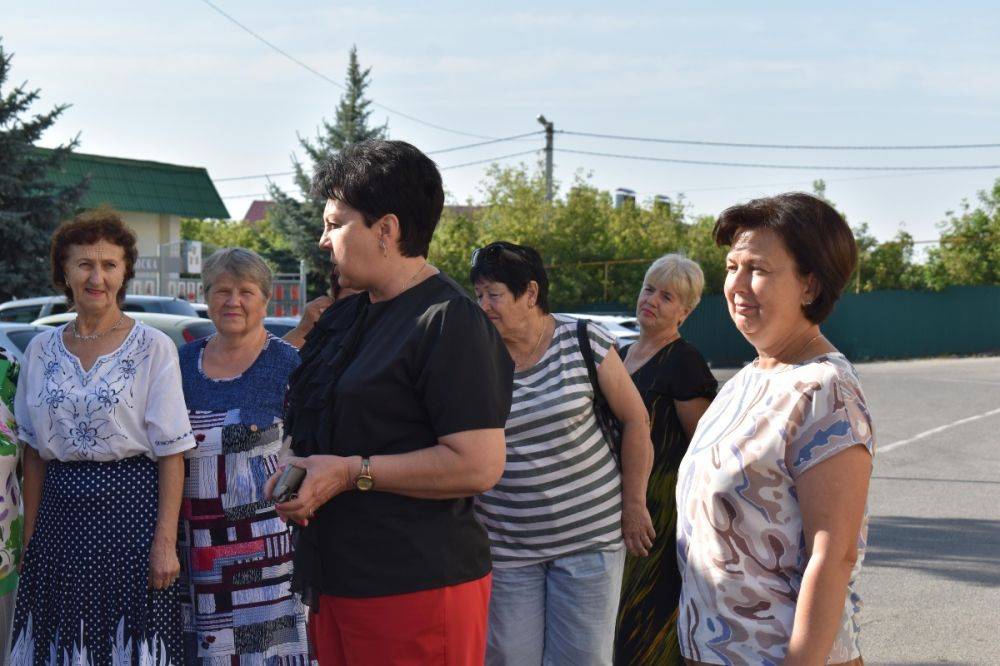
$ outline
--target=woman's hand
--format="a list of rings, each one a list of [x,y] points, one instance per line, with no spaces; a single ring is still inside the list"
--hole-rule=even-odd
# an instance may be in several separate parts
[[[321,506],[337,495],[353,487],[353,479],[348,458],[329,455],[313,455],[303,458],[293,457],[287,458],[286,465],[293,465],[306,470],[306,475],[294,499],[276,505],[276,509],[280,517],[285,520],[291,520],[305,527]],[[274,487],[280,475],[280,471],[268,479],[264,489],[266,497],[271,498]]]
[[[153,541],[150,554],[149,586],[153,589],[161,590],[169,587],[178,577],[180,570],[180,565],[177,554],[176,540],[155,535]]]
[[[644,502],[624,502],[621,523],[626,547],[631,555],[643,557],[648,556],[656,535],[648,509]]]

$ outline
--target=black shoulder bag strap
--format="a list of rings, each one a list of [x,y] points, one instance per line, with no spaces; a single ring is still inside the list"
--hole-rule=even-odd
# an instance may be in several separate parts
[[[620,456],[622,428],[619,421],[612,411],[600,388],[595,360],[589,338],[587,320],[580,317],[577,321],[577,337],[581,353],[584,359],[594,396],[594,408],[595,416],[606,441],[619,468],[621,468]]]

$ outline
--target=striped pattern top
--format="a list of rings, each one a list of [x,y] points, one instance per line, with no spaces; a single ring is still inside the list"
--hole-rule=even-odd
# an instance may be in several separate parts
[[[622,546],[621,522],[621,480],[619,470],[594,416],[593,391],[578,342],[575,319],[554,314],[557,323],[549,346],[536,366],[514,374],[512,407],[505,427],[507,450],[506,465],[501,481],[477,499],[476,514],[490,535],[494,567],[505,568],[528,565],[587,550],[617,549]],[[588,328],[595,361],[599,365],[614,342],[608,333],[593,323]]]

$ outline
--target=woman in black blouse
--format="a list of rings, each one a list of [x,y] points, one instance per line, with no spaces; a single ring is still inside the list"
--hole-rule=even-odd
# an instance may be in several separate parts
[[[657,537],[648,558],[627,558],[617,629],[615,664],[630,665],[683,664],[675,629],[680,588],[675,539],[676,517],[675,490],[678,467],[700,418],[715,395],[717,384],[704,359],[695,347],[680,337],[679,327],[699,302],[704,284],[703,274],[698,264],[680,255],[668,254],[656,260],[647,271],[637,304],[636,314],[640,329],[639,340],[624,350],[624,362],[642,396],[649,413],[654,454],[654,466],[649,478],[647,500]]]
[[[510,406],[513,364],[494,326],[458,285],[427,262],[427,251],[444,202],[441,178],[434,163],[409,143],[377,140],[354,144],[319,166],[313,182],[314,193],[327,200],[320,246],[329,251],[343,287],[362,291],[331,306],[306,344],[301,369],[291,378],[286,426],[295,456],[288,462],[307,471],[296,498],[277,505],[279,513],[303,526],[296,546],[294,588],[304,593],[311,606],[310,632],[320,664],[412,663],[446,665],[483,662],[491,564],[488,537],[473,515],[473,496],[493,486],[503,471],[505,457],[504,426]]]

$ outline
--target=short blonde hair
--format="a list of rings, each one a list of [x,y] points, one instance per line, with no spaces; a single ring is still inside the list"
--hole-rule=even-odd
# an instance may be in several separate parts
[[[704,286],[704,273],[698,264],[692,260],[679,254],[667,254],[655,260],[648,269],[644,278],[644,283],[667,289],[675,293],[683,306],[689,311],[693,311],[700,301]]]
[[[243,248],[236,247],[218,249],[204,263],[202,270],[202,282],[207,296],[213,283],[221,276],[227,273],[238,280],[249,280],[258,286],[266,299],[270,298],[273,278],[272,271],[265,261],[255,251]]]

